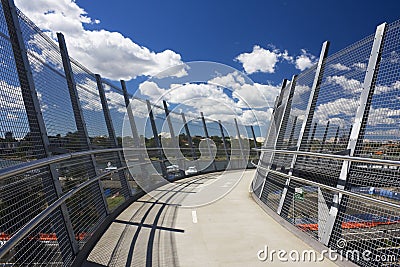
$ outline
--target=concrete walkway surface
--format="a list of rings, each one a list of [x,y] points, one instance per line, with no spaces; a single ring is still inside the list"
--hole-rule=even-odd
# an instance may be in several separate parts
[[[284,250],[288,253],[293,250],[301,253],[312,248],[282,226],[263,211],[252,198],[249,192],[249,187],[254,174],[254,169],[245,171],[230,171],[223,174],[231,177],[239,182],[229,193],[222,198],[207,205],[195,207],[182,206],[187,195],[202,192],[207,189],[204,185],[225,186],[220,183],[215,183],[215,179],[222,173],[207,174],[188,178],[162,187],[153,192],[157,197],[152,199],[148,194],[131,205],[116,218],[91,252],[84,266],[197,266],[201,267],[226,266],[279,266],[283,265],[310,266],[337,266],[326,258],[321,262],[297,261],[293,263],[288,255],[284,256],[289,262],[280,261],[276,253],[270,258],[265,261],[258,260],[258,256],[265,257],[265,253],[258,253],[267,247],[270,255],[271,250]],[[239,181],[240,176],[244,177]]]

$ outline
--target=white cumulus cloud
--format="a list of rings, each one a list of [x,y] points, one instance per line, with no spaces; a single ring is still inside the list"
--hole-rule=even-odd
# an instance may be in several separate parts
[[[244,69],[246,73],[250,74],[258,72],[273,73],[275,72],[275,67],[279,59],[280,55],[279,51],[274,50],[274,51],[269,50],[261,47],[255,44],[251,53],[243,53],[236,57],[236,60],[242,64]]]
[[[119,32],[111,32],[104,29],[98,30],[88,30],[84,28],[85,24],[99,24],[100,20],[91,18],[74,0],[37,0],[33,1],[19,0],[15,0],[17,7],[24,13],[40,28],[48,33],[51,38],[56,39],[56,32],[62,32],[65,36],[70,55],[88,68],[93,72],[101,74],[103,77],[115,80],[123,79],[128,80],[143,75],[154,75],[168,68],[182,63],[180,55],[173,51],[168,49],[160,52],[155,52],[136,43]]]
[[[301,55],[296,57],[295,63],[295,67],[300,70],[302,71],[313,66],[316,62],[316,57],[313,55],[309,53],[304,49],[301,50],[302,54]]]

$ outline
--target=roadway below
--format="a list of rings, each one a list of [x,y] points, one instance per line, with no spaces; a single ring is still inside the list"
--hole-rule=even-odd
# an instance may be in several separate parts
[[[254,175],[254,169],[245,171],[233,171],[195,176],[159,188],[151,193],[157,198],[147,195],[132,204],[119,215],[113,222],[90,253],[84,266],[205,266],[209,267],[218,266],[279,266],[289,264],[299,266],[337,266],[326,258],[321,262],[298,261],[294,262],[286,255],[288,262],[280,261],[275,253],[272,262],[270,257],[265,261],[259,260],[257,254],[267,246],[270,254],[272,250],[297,251],[301,254],[304,250],[311,250],[312,248],[273,219],[254,201],[249,192],[249,187]],[[237,185],[220,199],[205,205],[191,207],[186,203],[199,203],[202,201],[184,201],[189,197],[195,200],[196,194],[204,194],[207,189],[215,187],[231,187],[233,183]],[[223,184],[217,182],[221,179],[225,179]],[[263,252],[260,257],[266,257]]]

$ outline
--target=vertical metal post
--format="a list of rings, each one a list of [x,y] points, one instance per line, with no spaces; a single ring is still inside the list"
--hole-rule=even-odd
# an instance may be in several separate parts
[[[293,121],[292,128],[290,134],[289,140],[288,143],[288,147],[292,146],[293,142],[293,139],[296,126],[298,117],[296,115]]]
[[[337,144],[338,140],[340,127],[338,125],[334,139],[334,144]]]
[[[191,149],[192,156],[193,160],[197,160],[197,156],[193,145],[193,142],[188,125],[185,117],[184,113],[181,113],[182,118],[186,134],[188,138],[188,142]]]
[[[22,95],[29,125],[31,137],[34,141],[33,148],[38,158],[43,158],[51,156],[49,149],[49,141],[37,94],[31,69],[18,18],[16,7],[12,0],[1,0],[7,26],[9,33]],[[60,244],[61,254],[66,256],[71,252],[69,248],[72,248],[72,254],[78,253],[78,249],[69,215],[66,207],[64,203],[60,208],[61,215],[63,221],[56,221],[61,224],[64,222],[65,232],[56,226],[56,233],[58,237],[58,242],[62,242],[62,240],[68,240],[70,245]],[[56,169],[54,165],[49,165],[49,175],[44,174],[43,181],[43,188],[49,188],[50,192],[44,192],[46,200],[50,204],[62,195],[62,189]],[[63,238],[66,234],[67,238]]]
[[[282,115],[278,118],[270,118],[276,120],[275,129],[276,127],[276,137],[273,143],[273,149],[276,149],[279,141],[283,139],[286,128],[285,118],[289,116],[291,104],[291,101],[293,96],[297,81],[297,75],[294,75],[291,81],[289,91],[286,96],[286,99],[283,99],[285,91],[284,91],[287,86],[287,80],[285,79],[282,87],[281,92],[274,114],[275,115],[280,105],[284,102],[283,110]],[[275,155],[274,153],[270,153],[269,161],[271,164]],[[263,182],[262,188],[260,194],[260,198],[267,178],[267,174]],[[260,159],[259,163],[260,165],[261,161]],[[269,130],[271,131],[272,126]],[[261,158],[263,155],[261,153]],[[271,168],[271,165],[268,167]]]
[[[160,164],[161,169],[163,177],[167,179],[168,179],[168,175],[166,169],[164,157],[160,140],[158,134],[156,125],[153,112],[152,109],[151,104],[149,100],[146,100],[146,102],[149,114],[149,117],[153,133],[154,139],[156,143],[158,149]]]
[[[175,134],[171,120],[169,116],[170,114],[167,103],[164,99],[163,101],[163,105],[165,114],[169,129],[171,137],[174,141],[172,142],[176,143],[175,136]]]
[[[123,80],[120,81],[123,92],[125,105],[127,110],[128,117],[132,135],[135,148],[141,148],[142,146],[140,143],[140,139],[138,133],[136,124],[135,120],[130,103],[130,100],[125,81]],[[146,167],[142,164],[140,166],[140,168],[143,176],[147,178],[148,174]],[[142,151],[138,151],[138,159],[139,163],[143,163],[145,162],[144,157],[143,159]]]
[[[165,114],[169,129],[171,137],[171,140],[174,147],[175,150],[176,148],[176,152],[175,154],[177,159],[179,163],[179,167],[182,175],[182,170],[185,170],[184,161],[178,156],[179,154],[179,140],[176,139],[175,132],[173,128],[173,126],[170,115],[170,112],[168,108],[167,102],[164,99],[163,101],[163,105]]]
[[[374,42],[372,47],[368,65],[364,79],[362,90],[360,98],[360,103],[358,107],[353,125],[351,129],[350,137],[348,143],[347,148],[349,151],[349,156],[353,156],[357,145],[363,140],[365,128],[368,118],[369,111],[371,104],[371,99],[373,95],[376,81],[375,77],[378,72],[381,56],[383,44],[383,40],[386,28],[386,22],[377,27],[375,34]],[[341,204],[342,194],[335,194],[333,198],[333,203],[330,209],[329,214],[324,231],[321,238],[321,242],[328,245],[337,217],[338,211]],[[338,183],[336,187],[340,189],[345,189],[347,179],[351,166],[351,161],[343,161]]]
[[[104,115],[109,136],[110,139],[114,148],[119,148],[114,128],[105,93],[105,92],[100,74],[95,74],[98,89]],[[128,198],[132,195],[131,189],[124,171],[118,171],[119,178],[124,192],[125,197]],[[117,156],[116,161],[117,167],[119,168],[123,166],[124,162],[121,152],[117,152]]]
[[[252,125],[250,126],[251,130],[253,139],[254,147],[257,148],[257,142],[255,134],[254,128]]]
[[[325,41],[322,46],[322,47],[314,79],[309,98],[304,120],[299,134],[297,145],[297,151],[299,151],[302,146],[308,139],[309,129],[311,125],[316,104],[318,97],[321,82],[323,77],[325,61],[328,54],[329,46],[329,41]],[[285,184],[277,211],[278,214],[281,214],[287,193],[288,188],[290,183],[290,179],[287,179]],[[294,155],[290,166],[289,175],[293,175],[293,169],[295,165],[297,159],[297,155]]]
[[[311,148],[313,144],[315,136],[315,133],[317,128],[317,124],[315,121],[313,127],[311,134],[309,144],[307,150],[307,151],[311,151]]]
[[[130,106],[130,100],[126,85],[125,81],[123,80],[120,81],[123,92],[125,105],[127,109],[128,118],[130,123],[130,126],[132,134],[134,144],[136,148],[140,148],[141,147],[140,143],[140,139],[138,133],[136,124],[132,110],[132,109]]]
[[[330,125],[330,121],[328,121],[326,126],[322,141],[321,146],[321,151],[323,150],[326,142],[327,137],[329,130]]]
[[[211,158],[212,153],[210,144],[210,140],[206,124],[203,112],[201,112],[201,117],[203,125],[204,133],[206,137],[207,141],[208,149],[209,149],[210,157]],[[217,171],[217,167],[215,161],[215,159],[211,159],[213,162],[214,170]]]
[[[172,123],[168,107],[167,102],[168,101],[163,100],[164,111],[165,113],[165,117],[167,120],[169,131],[169,132],[171,136],[172,143],[175,149],[176,149],[176,153],[175,154],[179,163],[178,166],[179,164],[180,175],[182,176],[185,174],[184,171],[186,169],[185,162],[182,158],[178,158],[179,153],[179,136],[177,141],[176,137],[173,124]]]
[[[286,88],[288,80],[284,79],[282,83],[281,91],[280,92],[279,96],[276,97],[274,108],[272,114],[271,113],[270,123],[264,146],[266,146],[269,139],[273,134],[274,130],[275,130],[275,138],[273,145],[273,149],[275,149],[276,145],[276,141],[278,137],[278,131],[279,125],[282,121],[275,117],[277,117],[277,110],[279,106],[282,101],[284,93],[284,89]],[[272,160],[274,154],[269,152],[261,152],[260,158],[258,162],[258,166],[262,166],[263,163],[268,162],[269,165],[266,167],[271,168],[270,164]],[[262,183],[260,192],[258,197],[261,198],[261,197],[266,180],[266,179],[267,174],[263,179],[263,183]],[[269,159],[264,160],[266,153],[270,154],[269,155]],[[256,180],[259,175],[260,175],[258,171],[256,173]],[[280,118],[283,119],[283,116]],[[292,85],[290,86],[293,86],[293,82]]]
[[[218,122],[222,138],[224,148],[228,163],[230,160],[230,156],[228,151],[226,142],[225,137],[224,131],[222,125],[221,121],[219,119]]]
[[[85,142],[85,146],[83,149],[91,150],[92,148],[82,110],[80,103],[73,72],[66,44],[65,39],[62,33],[57,33],[57,36],[61,55],[68,88],[70,96],[73,111],[76,125],[78,132],[81,137]],[[100,181],[97,182],[98,189],[103,201],[103,205],[104,211],[108,214],[109,212],[107,203],[104,194],[102,185]],[[99,173],[97,167],[94,155],[90,155],[91,162],[91,166],[92,171],[95,176]]]
[[[241,155],[244,165],[245,166],[247,166],[247,160],[245,159],[245,155],[243,149],[243,145],[242,141],[241,136],[238,125],[237,120],[235,117],[234,120],[235,128],[237,133],[239,145],[239,147]]]
[[[250,126],[251,130],[254,144],[254,148],[257,148],[257,142],[255,134],[254,128],[252,125]],[[257,150],[256,154],[258,158],[259,155],[259,152]]]

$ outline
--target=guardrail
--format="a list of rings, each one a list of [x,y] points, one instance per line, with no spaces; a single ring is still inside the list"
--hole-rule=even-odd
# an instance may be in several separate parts
[[[91,178],[81,183],[76,185],[56,199],[43,210],[27,222],[17,231],[9,236],[7,240],[3,240],[3,243],[0,247],[0,259],[5,258],[9,263],[13,261],[6,254],[13,250],[18,250],[19,243],[29,240],[28,242],[32,244],[33,237],[31,236],[32,231],[48,218],[54,216],[54,213],[64,205],[65,206],[67,201],[74,197],[79,196],[78,193],[84,189],[105,178],[109,178],[115,174],[133,167],[140,167],[158,162],[156,159],[148,162],[143,162],[117,168]],[[137,152],[144,154],[149,151],[158,151],[158,148],[114,148],[110,149],[106,149],[94,150],[63,154],[20,164],[6,168],[0,170],[0,181],[5,179],[34,171],[39,169],[48,168],[52,165],[67,162],[73,159],[78,159],[89,156],[99,156],[117,152],[129,151]],[[38,239],[36,242],[54,241],[58,241],[59,237],[55,234],[46,232],[39,235],[46,235],[53,236],[53,239],[49,237],[45,240]],[[72,230],[68,231],[73,231],[72,236],[80,235],[80,233],[76,233]],[[75,255],[79,253],[82,248],[77,248]],[[163,183],[148,186],[152,187],[160,186]],[[167,150],[176,150],[172,148],[164,148]],[[106,212],[106,216],[110,216],[110,212]],[[124,202],[130,201],[127,197]],[[185,178],[184,175],[179,178]],[[14,251],[14,254],[19,253]],[[199,174],[204,173],[200,171]],[[69,211],[66,212],[68,216]],[[34,263],[34,261],[28,264]]]
[[[383,205],[391,208],[400,209],[400,204],[395,203],[373,198],[360,194],[355,193],[344,189],[342,189],[317,182],[311,181],[307,179],[298,177],[291,175],[275,170],[261,166],[253,161],[251,163],[257,170],[257,171],[261,170],[265,171],[264,176],[268,173],[275,174],[286,179],[289,179],[320,188],[321,188],[337,193],[353,197],[362,201],[367,201],[373,204]],[[385,166],[393,166],[400,167],[400,161],[387,160],[379,159],[373,159],[358,157],[345,156],[328,154],[324,154],[309,152],[296,151],[278,150],[262,148],[255,149],[255,151],[270,152],[279,154],[296,155],[308,156],[317,158],[332,159],[337,160],[363,163],[374,164]],[[255,188],[253,188],[254,184],[252,184],[253,193]]]
[[[400,40],[399,36],[400,20],[388,24],[384,23],[377,26],[374,33],[332,55],[328,55],[329,41],[323,43],[317,64],[299,74],[292,77],[291,82],[284,85],[274,107],[269,130],[263,147],[255,150],[261,152],[252,186],[254,195],[271,210],[296,227],[329,248],[340,251],[343,256],[348,252],[370,252],[372,260],[351,258],[354,263],[364,266],[399,265],[400,259],[398,232],[400,228],[400,167],[399,102],[394,99],[400,98],[399,83],[400,79],[399,64],[399,54]],[[393,255],[388,262],[374,261],[372,257],[378,258],[383,255]],[[342,246],[343,240],[346,246]]]
[[[128,203],[141,190],[135,181],[146,180],[151,186],[161,179],[168,180],[183,178],[185,170],[194,166],[203,173],[231,168],[246,167],[249,163],[247,157],[258,157],[250,154],[249,148],[257,145],[253,128],[251,138],[244,126],[238,127],[237,121],[218,121],[203,116],[191,115],[169,110],[167,101],[161,105],[131,95],[124,80],[119,83],[102,78],[69,56],[65,39],[62,33],[57,33],[57,42],[39,29],[34,23],[15,7],[13,0],[0,0],[0,55],[3,60],[0,75],[0,105],[1,109],[0,146],[0,248],[1,253],[0,264],[17,265],[51,264],[69,266],[91,238],[113,212]],[[200,146],[201,141],[205,141],[210,155],[205,155]],[[167,154],[170,150],[162,142],[175,144],[173,153]],[[171,165],[179,165],[179,171],[175,171],[176,167]],[[215,152],[215,158],[211,158],[211,152]],[[168,126],[168,133],[162,128]]]

